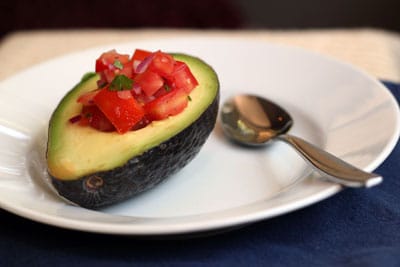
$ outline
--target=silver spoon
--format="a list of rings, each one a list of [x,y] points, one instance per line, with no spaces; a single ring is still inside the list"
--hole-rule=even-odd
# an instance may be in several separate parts
[[[366,172],[348,163],[304,140],[285,133],[291,128],[293,121],[289,114],[282,108],[276,104],[263,98],[253,95],[238,95],[225,102],[221,111],[221,120],[224,133],[231,139],[241,144],[250,145],[262,145],[273,139],[281,140],[290,145],[316,170],[321,173],[323,177],[333,182],[349,187],[371,187],[380,183],[383,179],[380,175]]]

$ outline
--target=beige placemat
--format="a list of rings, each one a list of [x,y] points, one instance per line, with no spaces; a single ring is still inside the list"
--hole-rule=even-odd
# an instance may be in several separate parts
[[[203,36],[205,38],[212,36],[218,36],[232,38],[243,38],[297,46],[318,52],[352,64],[362,69],[377,78],[400,82],[400,34],[396,33],[373,29],[335,30],[270,31],[266,30],[249,31],[191,30],[174,30],[140,29],[142,30],[68,30],[46,31],[16,32],[5,37],[0,44],[0,81],[19,71],[46,60],[63,54],[101,45],[122,42],[130,42],[138,40],[177,37]]]

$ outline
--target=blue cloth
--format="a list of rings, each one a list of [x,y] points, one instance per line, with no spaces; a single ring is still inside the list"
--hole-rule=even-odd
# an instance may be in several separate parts
[[[389,157],[376,171],[385,177],[384,183],[368,190],[347,189],[328,199],[306,208],[278,217],[260,222],[232,231],[216,235],[190,239],[163,240],[91,234],[60,229],[23,219],[4,211],[0,211],[0,266],[30,265],[39,266],[172,266],[178,265],[195,266],[203,265],[223,266],[400,266],[400,147],[399,143]],[[385,83],[399,102],[400,98],[400,84]]]

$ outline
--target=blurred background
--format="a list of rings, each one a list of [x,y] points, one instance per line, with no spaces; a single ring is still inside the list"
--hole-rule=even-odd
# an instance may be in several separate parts
[[[20,30],[48,29],[107,28],[179,28],[212,29],[288,29],[372,27],[400,32],[400,0],[337,0],[333,1],[307,0],[294,1],[290,0],[203,0],[199,1],[183,0],[62,0],[2,0],[0,4],[0,38],[10,32]]]

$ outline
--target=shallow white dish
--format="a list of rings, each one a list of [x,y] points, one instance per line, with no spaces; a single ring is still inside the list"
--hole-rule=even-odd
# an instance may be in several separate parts
[[[92,211],[70,205],[59,199],[45,182],[46,177],[44,158],[47,124],[51,113],[63,95],[78,82],[83,74],[94,69],[94,61],[101,52],[114,48],[121,52],[130,53],[136,48],[188,53],[202,58],[215,68],[221,83],[221,102],[236,93],[245,92],[260,94],[284,106],[293,116],[295,123],[291,132],[320,146],[347,161],[368,171],[375,169],[388,155],[394,147],[399,137],[399,110],[396,102],[389,92],[375,79],[346,64],[301,49],[239,39],[216,38],[206,39],[193,36],[193,38],[143,41],[97,48],[65,56],[33,67],[0,83],[0,207],[11,212],[36,221],[60,227],[92,232],[138,235],[184,234],[205,231],[212,231],[256,221],[286,213],[322,200],[340,191],[340,186],[322,181],[313,174],[300,157],[289,146],[276,142],[263,149],[246,149],[236,146],[225,140],[218,124],[198,156],[183,170],[152,190],[128,201],[99,211]]]

